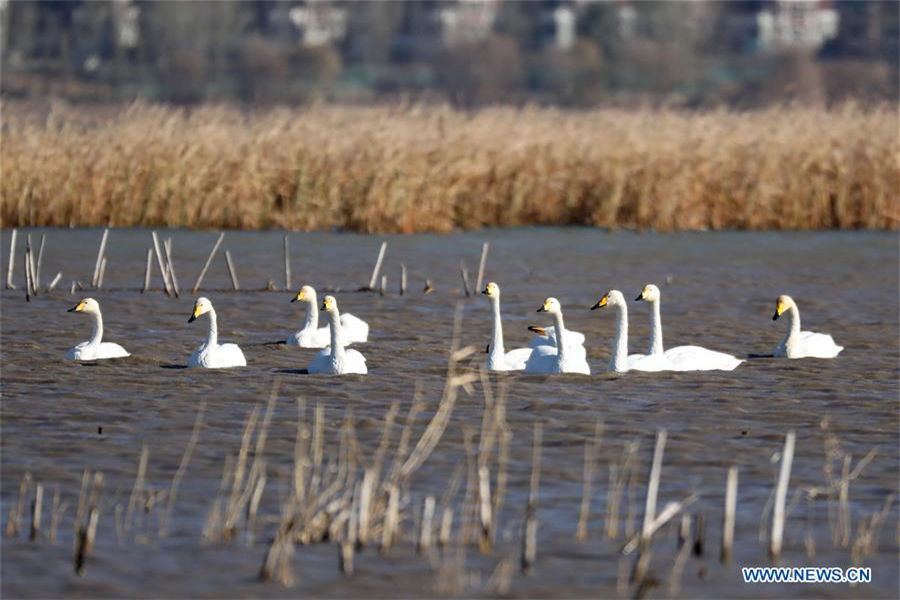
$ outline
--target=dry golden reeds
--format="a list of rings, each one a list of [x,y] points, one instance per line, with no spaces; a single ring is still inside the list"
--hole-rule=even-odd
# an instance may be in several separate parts
[[[439,106],[355,107],[314,107],[248,112],[220,105],[188,109],[138,103],[124,107],[72,108],[58,103],[43,111],[10,101],[3,106],[0,193],[3,226],[49,225],[178,226],[221,228],[349,229],[366,232],[448,231],[458,228],[536,224],[575,224],[667,230],[737,228],[748,229],[897,228],[900,217],[898,117],[895,106],[863,108],[853,103],[831,109],[780,107],[755,112],[642,110],[604,109],[580,112],[538,108],[492,108],[470,113]]]

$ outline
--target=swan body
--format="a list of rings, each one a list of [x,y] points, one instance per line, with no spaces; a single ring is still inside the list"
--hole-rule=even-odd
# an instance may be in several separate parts
[[[551,347],[544,344],[534,348],[525,365],[525,372],[530,373],[550,374],[559,373],[577,373],[589,375],[590,371],[583,346],[580,352],[573,348],[567,339],[567,331],[564,326],[561,305],[557,299],[552,297],[546,299],[537,312],[549,312],[554,319],[558,345]]]
[[[67,312],[83,312],[93,316],[94,322],[92,334],[90,339],[77,345],[66,353],[65,358],[69,360],[94,360],[127,357],[131,355],[119,344],[108,342],[102,342],[103,324],[99,303],[92,298],[85,298]]]
[[[710,350],[703,347],[692,345],[679,346],[668,350],[663,350],[663,340],[660,310],[661,293],[658,287],[652,284],[647,284],[636,300],[649,302],[651,306],[650,321],[650,339],[647,354],[655,356],[663,355],[675,366],[674,370],[683,371],[724,370],[731,371],[744,361],[731,355],[721,352]]]
[[[532,353],[532,348],[519,348],[506,352],[504,344],[500,308],[500,288],[495,282],[489,282],[481,293],[487,296],[491,303],[492,313],[492,327],[491,342],[488,349],[488,356],[486,360],[486,368],[490,371],[516,371],[525,369],[526,363]]]
[[[197,299],[193,310],[188,322],[192,322],[205,313],[209,315],[209,328],[207,338],[203,344],[191,355],[187,367],[212,368],[220,368],[241,367],[247,365],[243,352],[237,345],[232,343],[218,344],[217,325],[217,316],[211,302],[205,296]]]
[[[342,322],[336,300],[332,295],[324,297],[321,309],[327,312],[329,318],[330,340],[330,346],[320,351],[309,365],[307,370],[311,374],[329,374],[333,375],[356,374],[367,374],[367,369],[365,357],[358,350],[345,348],[344,337],[342,333]]]
[[[306,315],[303,328],[289,336],[286,340],[286,345],[310,348],[324,348],[330,344],[330,330],[328,326],[318,328],[318,320],[319,310],[316,291],[310,286],[303,286],[290,302],[304,302],[306,306]],[[349,313],[340,315],[341,323],[341,331],[345,344],[367,342],[369,330],[368,323]]]
[[[774,357],[785,357],[791,359],[808,357],[817,358],[835,358],[844,348],[836,344],[831,335],[806,331],[801,331],[799,309],[791,297],[786,295],[780,295],[776,302],[776,309],[772,320],[776,320],[787,311],[789,319],[789,326],[788,335],[774,348]]]
[[[592,306],[591,310],[609,306],[616,309],[617,326],[612,348],[612,353],[608,370],[616,372],[626,372],[631,370],[653,372],[678,370],[670,358],[663,354],[636,354],[628,355],[627,341],[628,333],[628,324],[627,303],[622,293],[617,290],[611,290],[601,297],[599,301]]]

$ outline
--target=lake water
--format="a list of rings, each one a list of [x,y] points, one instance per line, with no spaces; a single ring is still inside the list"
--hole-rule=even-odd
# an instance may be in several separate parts
[[[611,464],[621,462],[627,444],[638,441],[638,470],[623,502],[622,519],[639,528],[654,438],[660,428],[668,431],[657,507],[697,494],[687,511],[706,520],[705,552],[687,559],[677,596],[895,598],[898,594],[898,508],[893,500],[877,534],[877,549],[861,562],[873,570],[873,583],[861,585],[754,585],[742,583],[739,566],[771,565],[758,530],[777,475],[779,454],[789,429],[797,433],[782,564],[849,567],[861,524],[881,509],[898,484],[898,242],[896,233],[866,232],[637,234],[581,228],[527,228],[448,235],[380,236],[291,232],[293,284],[335,289],[341,308],[369,322],[371,339],[358,347],[368,359],[369,376],[330,378],[302,373],[316,351],[271,344],[301,327],[302,311],[284,288],[282,232],[228,232],[202,288],[218,311],[220,339],[242,345],[248,368],[207,372],[179,369],[204,337],[206,320],[187,324],[193,303],[190,289],[218,234],[169,230],[182,297],[165,298],[154,262],[154,289],[140,294],[150,230],[110,230],[103,290],[69,292],[72,280],[90,283],[101,232],[95,229],[20,230],[15,278],[19,291],[2,291],[2,437],[0,513],[5,530],[24,473],[45,486],[43,530],[37,542],[28,541],[28,511],[19,534],[2,539],[2,597],[72,597],[429,596],[438,594],[442,558],[417,556],[413,542],[422,499],[429,493],[441,499],[458,465],[466,465],[465,432],[478,436],[485,402],[480,384],[460,395],[439,444],[403,490],[403,540],[384,557],[371,545],[360,551],[352,578],[340,574],[335,543],[297,546],[292,563],[296,584],[291,589],[256,581],[291,474],[299,397],[306,401],[308,422],[316,402],[325,407],[325,460],[337,454],[340,426],[351,408],[362,456],[374,454],[390,405],[400,402],[395,441],[418,388],[425,408],[412,423],[413,444],[432,417],[444,384],[455,306],[462,303],[461,343],[483,350],[490,336],[490,308],[484,296],[463,297],[459,266],[464,259],[474,284],[482,242],[491,242],[485,277],[501,285],[506,348],[524,346],[545,296],[560,298],[568,327],[585,333],[592,376],[491,376],[494,392],[504,383],[510,439],[507,489],[491,554],[467,547],[459,596],[495,595],[491,576],[504,561],[513,566],[509,592],[512,596],[605,597],[635,594],[618,580],[631,563],[619,558],[625,535],[603,536]],[[846,349],[836,360],[752,358],[732,372],[606,374],[615,323],[612,314],[587,309],[606,291],[619,288],[630,302],[630,351],[644,351],[648,337],[646,305],[630,301],[651,281],[661,286],[666,345],[697,344],[739,356],[766,355],[784,335],[786,323],[771,320],[776,296],[787,292],[799,303],[805,329],[830,333]],[[226,457],[238,454],[244,420],[268,395],[276,378],[281,383],[265,450],[267,479],[254,539],[202,544],[201,533],[217,492]],[[148,447],[147,487],[167,491],[184,452],[200,401],[207,402],[203,428],[177,495],[168,536],[158,536],[152,512],[131,532],[117,533],[115,524],[128,505],[143,443]],[[81,578],[72,573],[73,521],[84,469],[103,471],[104,482],[96,544]],[[66,310],[87,295],[100,301],[107,340],[120,343],[133,354],[129,359],[82,365],[62,360],[66,351],[89,336],[89,319]],[[532,433],[536,420],[543,424],[537,561],[531,577],[518,573],[519,546],[531,471]],[[849,486],[850,534],[847,546],[834,542],[837,491],[808,492],[827,488],[826,444],[834,444],[836,478],[847,455],[851,471],[873,448],[875,454]],[[678,517],[654,537],[647,596],[669,597]],[[35,245],[46,234],[41,282],[63,272],[58,290],[24,301],[21,252],[27,232]],[[597,453],[587,542],[573,541],[582,495],[583,449],[600,419],[604,427]],[[726,472],[732,464],[739,468],[734,559],[718,563]],[[386,295],[356,292],[369,278],[381,239],[388,242],[383,271],[388,277]],[[47,539],[54,490],[65,503],[55,545]],[[230,250],[243,291],[233,293],[222,252]],[[409,268],[409,292],[398,296],[400,262]],[[3,229],[0,244],[5,274],[11,231]],[[465,486],[464,478],[451,502],[460,507]],[[437,291],[420,293],[427,277]]]

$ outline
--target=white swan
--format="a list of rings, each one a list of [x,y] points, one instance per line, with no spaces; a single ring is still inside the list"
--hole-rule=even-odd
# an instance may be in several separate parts
[[[684,371],[717,370],[733,370],[744,361],[723,352],[713,351],[699,346],[691,345],[680,346],[664,351],[660,309],[661,294],[658,287],[652,284],[647,284],[635,300],[649,302],[651,306],[650,321],[650,338],[647,355],[665,355],[675,366],[675,370]]]
[[[609,306],[616,309],[617,321],[616,333],[612,347],[612,353],[608,369],[617,372],[626,372],[630,370],[658,372],[676,370],[675,365],[664,355],[628,354],[627,340],[628,334],[628,324],[627,303],[622,293],[617,290],[611,290],[604,295],[590,308],[593,310]]]
[[[310,348],[323,348],[329,345],[330,339],[329,326],[318,328],[318,313],[319,309],[316,292],[311,286],[305,285],[297,293],[290,302],[300,301],[306,303],[306,315],[303,328],[286,339],[286,345]],[[347,313],[341,315],[342,334],[346,344],[367,342],[369,327],[367,323],[351,314]]]
[[[123,347],[117,344],[108,342],[102,342],[103,328],[102,316],[98,302],[92,298],[85,298],[66,312],[81,312],[93,315],[94,319],[94,326],[90,340],[80,343],[66,353],[65,358],[71,360],[93,360],[126,357],[131,356]]]
[[[217,368],[224,368],[246,366],[246,360],[242,351],[237,345],[232,343],[218,344],[217,325],[217,316],[212,304],[207,298],[201,297],[196,300],[191,316],[187,322],[191,323],[204,314],[209,314],[209,329],[207,339],[190,357],[188,361],[188,367]]]
[[[532,348],[519,348],[506,352],[504,344],[500,310],[500,288],[495,282],[489,282],[481,293],[487,296],[491,303],[492,313],[492,329],[491,340],[488,350],[488,356],[486,360],[486,368],[491,371],[509,371],[524,370],[526,361],[532,354]]]
[[[351,374],[367,374],[366,360],[360,352],[354,349],[348,349],[344,347],[341,316],[335,298],[329,295],[324,298],[321,308],[329,314],[330,346],[320,351],[309,365],[307,370],[311,374],[321,373],[334,375]]]
[[[835,358],[844,348],[836,344],[831,335],[806,331],[801,331],[799,310],[793,299],[786,295],[782,295],[777,298],[775,313],[772,320],[776,320],[787,310],[789,317],[789,328],[787,336],[777,345],[774,351],[774,357],[786,357],[792,359],[808,357],[819,358]]]
[[[590,369],[586,359],[584,348],[579,351],[568,343],[567,336],[568,332],[564,326],[561,305],[557,299],[552,297],[546,299],[537,312],[549,312],[554,319],[558,346],[552,347],[544,345],[534,348],[531,355],[526,362],[525,373],[579,373],[589,375]]]

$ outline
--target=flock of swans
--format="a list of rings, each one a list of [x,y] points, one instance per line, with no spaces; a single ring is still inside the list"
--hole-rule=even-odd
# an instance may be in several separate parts
[[[520,371],[543,374],[564,373],[590,374],[582,333],[565,328],[561,304],[556,298],[547,298],[536,312],[549,314],[553,321],[553,326],[533,326],[528,329],[535,334],[527,347],[505,351],[500,306],[500,287],[491,281],[482,292],[490,301],[492,312],[492,333],[487,349],[486,368],[492,371]],[[645,354],[628,354],[628,305],[623,293],[613,289],[602,296],[590,309],[613,308],[616,315],[616,330],[609,367],[609,371],[676,371],[733,370],[744,361],[728,354],[693,345],[664,349],[660,308],[661,293],[657,286],[648,283],[635,300],[649,303],[651,324],[649,345]],[[346,346],[368,342],[369,326],[365,321],[348,313],[341,314],[334,296],[325,296],[320,308],[315,289],[304,285],[291,301],[306,303],[306,316],[303,328],[286,339],[286,345],[308,348],[322,348],[308,365],[308,373],[334,374],[367,374],[366,360],[362,353]],[[782,295],[776,301],[774,321],[787,312],[789,325],[787,335],[774,349],[773,356],[793,359],[809,357],[834,358],[843,350],[829,334],[801,331],[799,309],[790,296]],[[188,359],[187,367],[224,368],[247,366],[245,356],[237,344],[218,342],[217,315],[210,300],[201,296],[195,303],[188,323],[208,315],[208,332],[205,341]],[[98,301],[87,297],[68,311],[91,314],[95,320],[91,339],[77,345],[66,354],[67,359],[87,361],[131,356],[121,345],[102,341],[103,323]],[[328,327],[318,327],[319,310],[326,311]]]

